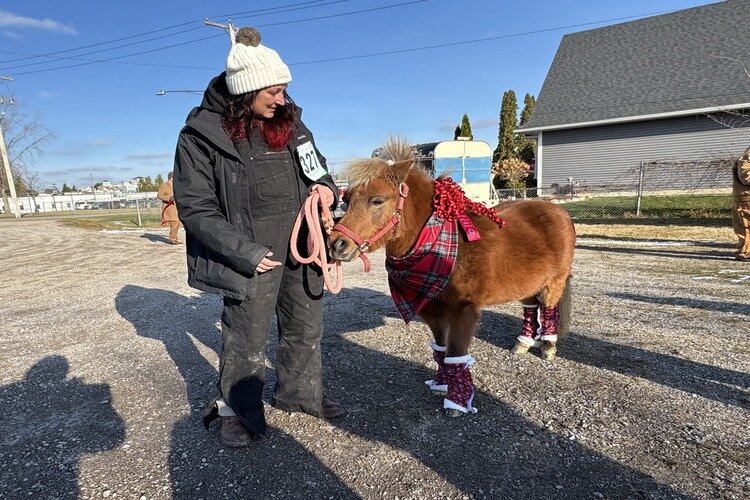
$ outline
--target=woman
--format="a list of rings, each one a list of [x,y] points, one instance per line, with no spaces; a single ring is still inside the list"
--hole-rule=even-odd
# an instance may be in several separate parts
[[[311,190],[317,190],[326,204],[336,206],[334,183],[308,129],[301,120],[301,111],[285,92],[292,74],[275,51],[260,44],[260,34],[250,27],[238,30],[227,60],[226,72],[211,80],[201,105],[190,113],[178,139],[174,173],[174,190],[179,216],[186,230],[188,283],[195,288],[224,295],[218,396],[210,401],[204,413],[204,425],[220,416],[220,441],[230,447],[246,446],[254,438],[262,437],[266,429],[262,393],[265,380],[265,350],[268,330],[276,313],[279,342],[276,358],[273,406],[288,411],[300,411],[324,418],[334,418],[345,413],[340,405],[323,398],[321,356],[323,278],[320,269],[297,263],[290,255],[290,238],[295,216]]]

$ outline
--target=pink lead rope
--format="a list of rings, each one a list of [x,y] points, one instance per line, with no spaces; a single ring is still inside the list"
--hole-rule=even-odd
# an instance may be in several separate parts
[[[293,257],[302,264],[314,263],[322,269],[325,286],[331,293],[336,294],[341,290],[343,283],[343,274],[340,261],[334,260],[334,264],[329,264],[327,260],[325,238],[323,234],[323,228],[318,210],[320,205],[326,233],[330,234],[333,221],[329,208],[321,204],[320,197],[317,191],[313,191],[306,199],[296,218],[291,237],[290,246]],[[304,257],[299,254],[297,247],[298,238],[303,222],[307,223],[309,231],[307,245],[310,253],[309,257]],[[334,267],[336,268],[336,280],[335,285],[331,280],[329,270]]]

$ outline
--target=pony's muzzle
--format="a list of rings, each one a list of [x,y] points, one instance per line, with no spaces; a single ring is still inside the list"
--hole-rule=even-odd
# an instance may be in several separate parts
[[[352,261],[358,254],[361,251],[353,241],[343,235],[332,236],[328,244],[331,255],[334,259],[345,262]]]

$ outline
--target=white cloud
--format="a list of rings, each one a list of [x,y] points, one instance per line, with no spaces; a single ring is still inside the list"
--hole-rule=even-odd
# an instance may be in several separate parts
[[[111,172],[130,172],[134,168],[130,167],[98,166],[87,166],[83,167],[77,167],[64,169],[50,170],[42,172],[45,176],[54,177],[61,177],[70,176],[74,174],[105,174]]]
[[[160,159],[169,158],[173,157],[173,153],[167,152],[146,152],[142,153],[137,153],[125,156],[123,160],[145,160]]]
[[[63,93],[59,91],[51,91],[43,90],[38,93],[39,97],[44,98],[54,98],[63,95]]]
[[[23,37],[17,33],[10,31],[4,30],[0,30],[0,34],[1,33],[7,37],[10,38],[18,39],[22,39]]]
[[[475,122],[471,124],[473,129],[482,129],[486,128],[499,127],[499,120],[496,118],[487,118],[483,119],[480,119]]]
[[[56,21],[49,19],[37,19],[23,16],[19,16],[11,13],[0,10],[0,27],[26,28],[37,29],[65,34],[76,35],[77,31],[73,28]]]

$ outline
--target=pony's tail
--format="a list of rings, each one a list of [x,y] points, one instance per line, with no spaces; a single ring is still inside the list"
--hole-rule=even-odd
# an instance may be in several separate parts
[[[572,285],[573,275],[568,275],[563,293],[563,294],[558,304],[560,313],[557,333],[559,337],[564,337],[569,331],[570,324],[572,313]]]

